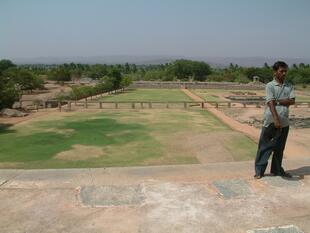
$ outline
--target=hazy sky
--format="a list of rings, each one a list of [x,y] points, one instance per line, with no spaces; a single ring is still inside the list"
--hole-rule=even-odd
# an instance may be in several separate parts
[[[0,58],[9,58],[47,56],[90,56],[113,55],[164,55],[234,57],[254,56],[310,58],[310,0],[0,0]]]

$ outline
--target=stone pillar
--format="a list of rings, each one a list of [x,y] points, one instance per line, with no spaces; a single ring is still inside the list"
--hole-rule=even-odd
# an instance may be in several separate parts
[[[68,101],[68,108],[70,112],[71,110],[71,101]]]
[[[58,101],[58,106],[60,113],[62,109],[61,110],[62,105],[61,107],[61,103],[62,102]]]
[[[88,108],[88,102],[86,97],[85,102],[85,108]]]

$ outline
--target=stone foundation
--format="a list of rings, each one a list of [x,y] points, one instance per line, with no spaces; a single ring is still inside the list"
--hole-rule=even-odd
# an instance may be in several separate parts
[[[148,81],[135,81],[128,87],[131,88],[156,88],[173,89],[177,88],[194,89],[223,89],[242,90],[263,90],[266,86],[263,84],[251,83],[245,84],[229,82],[168,82]]]

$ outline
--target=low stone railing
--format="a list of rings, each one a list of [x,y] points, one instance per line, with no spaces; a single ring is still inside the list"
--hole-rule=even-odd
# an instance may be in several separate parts
[[[185,109],[193,107],[204,108],[212,107],[217,108],[240,108],[255,107],[259,108],[266,105],[264,100],[258,101],[254,100],[216,101],[164,101],[106,101],[90,100],[86,99],[82,101],[65,100],[61,101],[53,100],[44,101],[40,103],[38,102],[33,103],[36,110],[48,108],[58,108],[60,111],[65,110],[69,111],[80,108],[87,109],[89,108],[94,109],[158,109],[181,108]],[[303,107],[310,108],[310,101],[297,101],[294,106],[295,108],[299,107]]]

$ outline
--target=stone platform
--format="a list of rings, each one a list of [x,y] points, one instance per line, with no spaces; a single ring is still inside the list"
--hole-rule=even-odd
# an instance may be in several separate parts
[[[294,174],[294,178],[287,180],[280,177],[267,176],[260,180],[254,180],[253,175],[253,162],[213,163],[215,164],[116,168],[80,169],[36,170],[0,170],[0,233],[34,233],[38,232],[51,233],[106,233],[129,233],[133,232],[146,233],[227,233],[305,233],[310,232],[310,158],[301,160],[284,160],[284,166]]]

